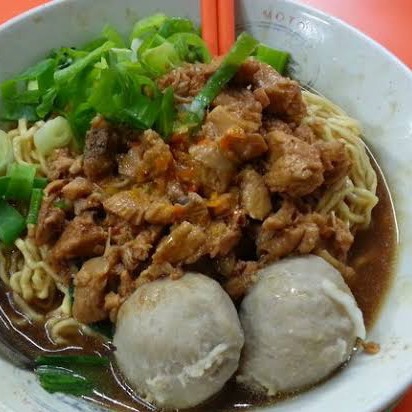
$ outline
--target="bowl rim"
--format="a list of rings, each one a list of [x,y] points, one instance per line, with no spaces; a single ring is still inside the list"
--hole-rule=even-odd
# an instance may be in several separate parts
[[[404,72],[404,75],[412,81],[412,69],[396,55],[371,37],[339,17],[334,16],[315,7],[304,3],[298,0],[274,0],[274,3],[282,3],[288,5],[292,5],[319,18],[341,26],[354,35],[370,45],[369,46],[376,49],[400,69]],[[78,3],[82,0],[47,0],[47,2],[29,9],[9,19],[0,25],[0,36],[10,28],[14,26],[22,23],[29,18],[39,16],[45,11],[60,7],[61,4],[73,3],[74,4]],[[405,377],[396,385],[396,389],[391,390],[374,404],[368,406],[368,411],[372,411],[385,410],[395,405],[412,384],[412,369],[409,374]],[[396,279],[397,271],[395,266],[393,279]],[[2,406],[0,401],[0,410],[2,410]],[[391,298],[388,295],[385,300]],[[393,289],[393,282],[390,288]],[[264,410],[268,410],[266,406]]]

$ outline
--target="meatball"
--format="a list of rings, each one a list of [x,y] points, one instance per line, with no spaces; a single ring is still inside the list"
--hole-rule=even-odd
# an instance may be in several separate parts
[[[119,367],[131,385],[141,396],[163,408],[185,408],[197,405],[218,392],[237,369],[244,338],[236,310],[230,298],[217,282],[201,274],[188,273],[178,280],[162,279],[141,286],[130,296],[120,309],[118,316],[114,344],[117,349],[115,354]]]
[[[365,329],[362,314],[351,292],[338,271],[323,259],[312,255],[284,259],[265,268],[258,273],[258,280],[241,303],[240,318],[245,336],[245,346],[243,351],[237,380],[249,387],[272,396],[280,392],[289,392],[307,387],[320,381],[350,358],[357,339],[365,337]]]

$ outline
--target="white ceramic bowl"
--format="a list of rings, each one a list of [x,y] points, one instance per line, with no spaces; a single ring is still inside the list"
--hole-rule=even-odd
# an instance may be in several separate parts
[[[412,381],[412,253],[412,75],[409,69],[383,48],[362,34],[342,22],[308,7],[282,0],[238,0],[238,30],[246,29],[265,43],[291,51],[294,59],[294,75],[302,82],[310,85],[343,107],[347,112],[361,121],[368,144],[377,158],[386,176],[394,199],[400,230],[400,247],[395,280],[378,322],[370,333],[370,339],[380,342],[382,350],[376,357],[360,356],[347,368],[323,385],[298,397],[264,409],[279,412],[303,411],[308,412],[369,412],[382,410],[399,397]],[[199,20],[197,1],[193,0],[57,0],[27,13],[0,27],[0,79],[4,79],[24,69],[45,55],[51,48],[82,43],[98,33],[106,23],[111,23],[126,33],[137,19],[158,11],[168,14],[186,16]],[[19,371],[0,359],[0,411],[52,411],[67,412],[73,410],[89,411],[96,410],[93,406],[65,396],[52,396],[41,389],[31,374]]]

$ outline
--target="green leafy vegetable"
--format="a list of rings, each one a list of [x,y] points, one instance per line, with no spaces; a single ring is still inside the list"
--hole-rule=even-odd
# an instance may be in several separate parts
[[[2,84],[1,88],[3,103],[2,118],[6,120],[14,120],[16,116],[23,117],[29,120],[37,120],[40,116],[36,111],[35,106],[41,105],[42,107],[49,105],[51,93],[49,90],[52,86],[54,81],[53,77],[56,66],[55,60],[49,58],[40,62],[13,79]]]
[[[183,61],[180,58],[179,54],[174,46],[170,42],[166,41],[160,45],[156,47],[147,49],[142,53],[140,61],[148,71],[156,77],[160,76],[181,65]]]
[[[156,33],[150,35],[149,34],[141,44],[137,51],[137,55],[139,62],[142,58],[142,56],[145,51],[155,48],[163,44],[166,40],[166,39]]]
[[[0,178],[0,198],[4,198],[5,194],[7,190],[10,179],[10,177],[8,176],[3,176],[1,177]]]
[[[91,94],[89,101],[92,107],[106,118],[113,121],[126,124],[138,129],[146,129],[152,127],[159,113],[161,96],[154,82],[147,77],[139,75],[132,74],[123,68],[115,67],[102,70],[100,80]]]
[[[176,116],[176,112],[174,98],[174,91],[172,87],[168,87],[164,92],[162,100],[160,109],[159,116],[156,122],[156,128],[165,140],[169,137],[173,130],[173,127]]]
[[[0,131],[0,175],[5,173],[10,164],[12,163],[14,159],[13,148],[11,140],[7,133],[1,130]]]
[[[92,51],[98,48],[104,44],[107,40],[107,37],[100,37],[90,41],[85,44],[80,48],[80,52],[85,53],[91,52]]]
[[[29,224],[37,224],[38,217],[43,197],[43,190],[41,189],[34,189],[33,188],[30,202],[29,209],[26,219],[26,223]]]
[[[103,30],[102,34],[110,41],[114,44],[114,47],[121,48],[126,48],[126,45],[124,40],[119,32],[113,27],[109,25],[106,25]]]
[[[76,395],[78,396],[90,394],[92,391],[94,386],[92,382],[86,378],[77,374],[75,374],[71,371],[63,368],[51,366],[43,366],[35,369],[35,371],[39,379],[41,386],[47,391],[51,393],[61,392],[62,393]]]
[[[28,103],[23,103],[18,101],[19,91],[18,92],[17,82],[14,80],[9,80],[2,83],[0,87],[1,91],[2,99],[2,109],[0,112],[0,119],[7,121],[11,121],[23,118],[27,119],[29,121],[34,121],[38,120],[38,116],[36,112],[36,107]]]
[[[57,92],[56,88],[52,87],[45,92],[40,103],[39,104],[36,109],[36,113],[39,117],[40,118],[44,118],[47,114],[51,112],[54,104],[54,102],[57,96]]]
[[[77,147],[82,149],[84,145],[84,138],[88,129],[90,128],[90,123],[96,114],[96,110],[87,102],[79,105],[75,110],[68,113],[67,116],[68,120],[73,131]]]
[[[233,76],[243,61],[254,52],[258,42],[247,34],[242,34],[219,68],[187,109],[176,114],[176,106],[171,91],[161,92],[154,80],[186,62],[210,62],[211,58],[208,48],[200,36],[199,30],[191,20],[183,18],[168,17],[163,14],[156,14],[136,22],[130,37],[131,45],[127,47],[122,36],[114,27],[106,25],[100,36],[79,48],[65,47],[52,51],[48,57],[15,78],[0,84],[3,104],[0,117],[5,120],[16,120],[23,118],[29,121],[54,118],[36,133],[35,145],[43,155],[47,155],[55,148],[64,146],[74,141],[79,149],[83,148],[86,133],[93,118],[99,114],[111,122],[120,123],[136,129],[155,128],[166,140],[174,130],[190,130],[199,126],[207,106]],[[288,55],[260,44],[255,57],[272,65],[282,72]],[[2,155],[11,151],[0,150],[0,171],[13,160]],[[2,144],[0,135],[0,149]]]
[[[234,45],[224,59],[222,63],[215,73],[209,78],[206,84],[195,98],[190,106],[189,111],[196,115],[199,123],[202,121],[205,110],[238,70],[240,66],[255,50],[258,44],[257,40],[256,40],[247,33],[242,33],[237,39]]]
[[[52,51],[47,58],[14,78],[1,84],[3,107],[0,115],[3,120],[17,120],[23,117],[29,121],[44,119],[51,115],[60,115],[68,120],[74,140],[80,149],[84,146],[84,138],[94,116],[99,113],[111,121],[123,123],[133,128],[144,129],[150,127],[160,127],[158,131],[164,135],[170,133],[170,121],[165,121],[169,117],[170,109],[164,116],[160,111],[160,105],[168,103],[153,80],[185,62],[210,62],[210,55],[206,46],[199,35],[199,30],[189,19],[169,17],[162,14],[156,14],[136,22],[131,35],[132,47],[127,48],[121,35],[113,26],[106,26],[100,36],[79,48],[65,47]],[[45,155],[62,144],[64,139],[52,138],[44,130],[37,133],[36,146]]]
[[[48,180],[47,178],[35,177],[33,181],[33,188],[38,189],[43,189],[47,186],[48,182]]]
[[[110,50],[109,55],[109,60],[115,64],[120,63],[127,63],[132,61],[133,59],[133,54],[132,50],[124,48],[114,48]]]
[[[69,66],[59,71],[55,72],[54,77],[57,84],[67,83],[71,81],[86,68],[100,59],[104,53],[108,51],[116,45],[112,41],[108,41],[82,58],[79,59]]]
[[[181,60],[192,63],[197,62],[209,63],[211,60],[211,56],[209,51],[204,41],[199,36],[192,33],[177,33],[168,38],[167,40],[174,45],[178,53]]]
[[[31,196],[31,192],[33,187],[34,178],[36,173],[36,166],[14,163],[10,166],[7,176],[8,175],[10,179],[5,196],[6,199],[29,201]]]
[[[166,19],[160,27],[158,33],[161,37],[167,38],[172,35],[176,33],[193,33],[199,36],[199,31],[191,20],[184,18],[175,17],[171,17]]]
[[[257,47],[255,56],[259,60],[270,65],[281,74],[284,74],[286,66],[291,55],[287,52],[271,48],[263,44],[261,44]]]
[[[96,355],[44,355],[36,357],[35,362],[36,366],[58,366],[62,367],[67,366],[85,365],[94,366],[106,366],[109,364],[109,360],[107,357],[103,357]]]
[[[4,200],[0,200],[0,239],[4,244],[9,246],[14,244],[15,240],[19,237],[26,227],[26,223],[24,218],[15,208],[11,206]]]
[[[55,67],[55,60],[50,58],[40,61],[40,62],[34,66],[28,69],[21,74],[16,77],[14,81],[27,80],[31,80],[35,79],[39,81],[40,80],[47,83],[52,77],[53,72]],[[39,86],[40,88],[40,83]]]
[[[138,21],[134,26],[131,35],[131,40],[138,38],[143,38],[156,32],[157,32],[167,19],[167,16],[159,13],[145,18]]]

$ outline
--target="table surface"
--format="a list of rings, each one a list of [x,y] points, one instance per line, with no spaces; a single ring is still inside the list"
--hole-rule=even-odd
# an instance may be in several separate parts
[[[300,2],[313,6],[330,14],[340,18],[359,29],[383,45],[401,60],[410,67],[412,67],[412,48],[409,43],[412,38],[412,25],[410,20],[412,13],[412,0],[302,0]],[[0,0],[0,23],[1,23],[28,9],[40,5],[47,0]],[[412,389],[397,407],[394,412],[412,412]]]

